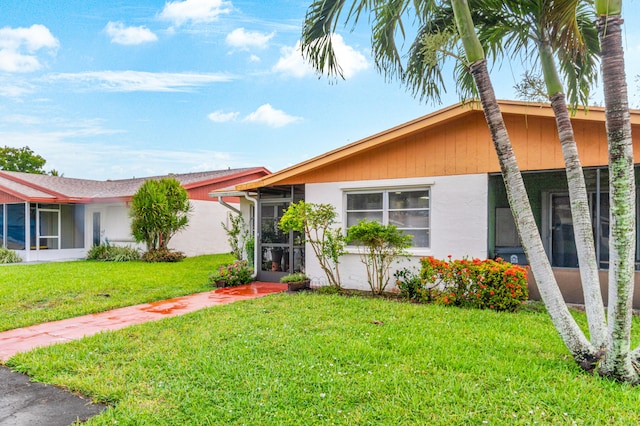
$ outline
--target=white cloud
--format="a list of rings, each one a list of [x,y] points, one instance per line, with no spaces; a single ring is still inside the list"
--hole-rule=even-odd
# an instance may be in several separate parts
[[[0,96],[13,98],[17,98],[29,93],[33,93],[33,89],[18,85],[4,85],[0,84]]]
[[[275,109],[269,104],[264,104],[255,111],[244,118],[244,121],[256,123],[265,124],[271,127],[281,127],[302,120],[302,118],[286,114],[284,111]]]
[[[338,34],[334,34],[333,39],[333,45],[337,60],[345,79],[352,78],[355,74],[368,68],[369,64],[364,55],[353,48],[344,43],[344,39]],[[287,75],[299,78],[315,73],[314,69],[307,63],[304,60],[301,53],[301,45],[298,40],[295,47],[283,47],[281,50],[281,56],[277,64],[273,67],[273,71],[280,72]]]
[[[26,125],[37,125],[42,123],[42,119],[38,117],[21,114],[11,114],[1,117],[0,121],[7,123]]]
[[[167,2],[159,17],[162,19],[170,21],[179,26],[189,21],[193,23],[212,22],[218,19],[219,15],[231,13],[232,5],[231,1],[217,0],[186,0],[180,1]]]
[[[220,110],[208,114],[208,118],[212,121],[219,123],[234,121],[235,121],[239,114],[238,112],[234,112],[226,113]]]
[[[213,83],[228,82],[234,80],[232,76],[221,74],[172,73],[157,73],[134,71],[102,71],[100,72],[70,73],[51,74],[46,78],[51,81],[67,81],[85,86],[86,89],[116,92],[132,92],[137,91],[160,92],[173,92],[188,91],[192,88]]]
[[[249,114],[242,119],[243,122],[248,122],[267,125],[275,128],[282,127],[295,122],[302,120],[302,118],[286,114],[284,111],[275,109],[269,104],[264,104],[255,111]],[[213,121],[219,123],[237,121],[240,114],[239,112],[230,112],[226,113],[221,110],[208,114],[208,118]]]
[[[261,62],[261,58],[258,56],[254,54],[252,54],[249,58],[249,62],[253,62],[258,63],[256,62]]]
[[[59,42],[51,33],[48,28],[42,25],[36,24],[28,28],[15,28],[5,27],[0,29],[0,71],[11,72],[31,72],[40,69],[42,65],[36,54],[40,50],[45,49],[53,53],[59,46]]]
[[[243,49],[247,49],[252,47],[261,49],[265,49],[268,45],[269,41],[275,36],[275,32],[268,34],[252,31],[247,31],[243,28],[237,28],[227,35],[226,39],[226,43],[234,48]]]
[[[109,21],[105,28],[106,33],[111,37],[111,42],[124,45],[136,45],[144,43],[157,41],[157,36],[145,26],[133,27],[125,27],[122,22],[113,22]]]

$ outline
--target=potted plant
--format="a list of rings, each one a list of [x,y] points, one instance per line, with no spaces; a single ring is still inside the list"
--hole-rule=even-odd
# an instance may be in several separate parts
[[[280,280],[281,283],[286,283],[288,286],[288,291],[297,291],[302,289],[306,289],[310,288],[310,280],[304,273],[300,272],[293,273],[283,276]]]

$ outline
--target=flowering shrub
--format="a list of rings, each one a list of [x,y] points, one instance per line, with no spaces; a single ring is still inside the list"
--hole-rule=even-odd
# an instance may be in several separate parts
[[[253,269],[249,267],[247,261],[235,261],[234,263],[220,267],[218,271],[214,272],[209,275],[209,282],[214,285],[218,282],[223,282],[225,286],[235,286],[249,283],[253,281]]]
[[[435,298],[436,302],[445,305],[472,307],[483,309],[489,308],[498,311],[514,311],[528,298],[527,279],[527,270],[519,266],[506,262],[499,258],[495,260],[466,259],[458,260],[439,260],[432,257],[421,258],[421,277],[426,287],[431,288],[436,285],[439,291]]]

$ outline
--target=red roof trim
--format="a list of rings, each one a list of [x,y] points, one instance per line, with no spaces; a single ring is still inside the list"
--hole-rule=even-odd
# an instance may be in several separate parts
[[[0,170],[0,176],[7,179],[12,181],[40,191],[51,195],[57,198],[69,198],[65,195],[57,192],[47,188],[19,178],[15,176],[7,174]]]
[[[271,172],[267,169],[263,167],[259,167],[247,170],[242,172],[226,175],[216,178],[200,181],[194,182],[190,184],[182,185],[187,190],[222,182],[232,180],[246,176],[254,174],[258,174],[262,173],[264,177],[265,176],[270,174]]]

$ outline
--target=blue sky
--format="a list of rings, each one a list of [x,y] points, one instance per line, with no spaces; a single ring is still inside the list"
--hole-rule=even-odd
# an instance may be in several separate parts
[[[311,1],[135,0],[90,1],[82,0],[1,0],[0,5],[0,146],[28,147],[47,159],[46,170],[56,169],[68,177],[113,179],[263,165],[273,172],[457,102],[453,85],[440,106],[418,102],[396,82],[388,82],[375,70],[370,55],[370,37],[365,27],[343,32],[336,42],[346,79],[333,84],[328,78],[319,78],[302,61],[297,46],[306,9]],[[625,1],[625,45],[630,94],[635,107],[640,103],[634,75],[640,74],[640,0]],[[514,100],[513,87],[523,72],[517,65],[505,64],[493,74],[498,98]]]

